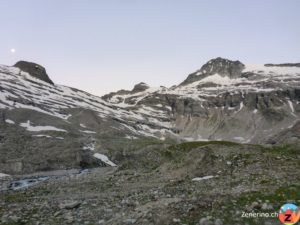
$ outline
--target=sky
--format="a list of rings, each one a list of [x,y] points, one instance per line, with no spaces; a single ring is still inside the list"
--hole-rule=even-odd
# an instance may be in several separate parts
[[[0,18],[0,64],[12,65],[19,60],[35,62],[45,67],[49,76],[55,83],[74,87],[97,95],[101,95],[121,89],[132,89],[135,83],[145,82],[151,86],[170,86],[181,83],[188,75],[198,69],[209,60],[218,56],[251,64],[295,62],[300,62],[300,0],[294,0],[42,0],[0,0],[1,9]]]

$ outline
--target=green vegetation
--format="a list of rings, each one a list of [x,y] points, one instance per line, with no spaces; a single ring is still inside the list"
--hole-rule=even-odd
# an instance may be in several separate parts
[[[216,145],[229,146],[227,147],[233,146],[237,146],[241,145],[241,144],[233,142],[225,141],[200,141],[198,142],[186,142],[179,144],[170,146],[169,149],[170,150],[177,150],[179,149],[183,151],[190,151],[190,150],[195,148],[200,147],[211,145]]]
[[[12,203],[25,202],[27,199],[22,193],[18,192],[14,192],[10,193],[4,196],[4,202],[8,203]]]
[[[300,184],[296,184],[298,185],[283,186],[272,192],[269,190],[245,194],[237,199],[232,200],[228,200],[228,205],[223,215],[226,215],[225,219],[226,223],[233,223],[231,215],[235,210],[240,210],[246,212],[252,212],[246,209],[254,202],[259,202],[260,206],[263,203],[267,202],[268,204],[272,204],[273,208],[268,210],[264,210],[259,207],[252,209],[255,212],[270,212],[268,213],[278,212],[281,206],[286,203],[292,203],[299,204],[300,198],[300,194],[299,190],[300,188]],[[252,218],[243,218],[243,222],[247,222],[249,225],[253,225],[258,223]],[[263,220],[260,217],[259,220]]]
[[[297,203],[294,201],[300,200],[300,191],[299,193],[300,188],[300,184],[298,185],[291,185],[287,187],[281,187],[277,189],[274,193],[269,193],[269,189],[264,192],[254,193],[248,194],[245,196],[240,197],[237,201],[238,206],[244,206],[248,204],[251,204],[252,202],[260,200],[264,202],[269,202],[275,204],[283,205],[284,204],[288,202],[286,201],[293,201],[290,203]]]
[[[11,222],[1,223],[3,225],[25,225],[28,223],[21,221],[9,221]]]
[[[298,146],[292,145],[282,145],[278,146],[274,146],[270,148],[265,147],[263,150],[264,152],[268,152],[272,154],[282,155],[289,156],[294,156],[299,154],[300,153],[299,148]]]

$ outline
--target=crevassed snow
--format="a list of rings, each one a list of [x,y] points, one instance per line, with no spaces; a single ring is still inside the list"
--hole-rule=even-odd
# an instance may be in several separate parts
[[[35,132],[44,131],[52,131],[67,132],[66,130],[61,129],[51,126],[33,126],[31,125],[29,120],[25,123],[20,123],[20,126],[25,128],[29,131]]]
[[[214,176],[209,175],[211,176],[197,177],[192,179],[192,181],[200,181],[210,179],[216,177]]]
[[[95,153],[93,156],[96,158],[100,159],[101,161],[108,165],[113,166],[111,167],[116,167],[117,165],[111,161],[109,160],[107,156],[99,153]]]
[[[9,119],[6,119],[5,122],[9,124],[15,124],[15,122]]]

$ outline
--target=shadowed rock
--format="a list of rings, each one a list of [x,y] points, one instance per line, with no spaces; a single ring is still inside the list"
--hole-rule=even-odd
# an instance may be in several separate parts
[[[233,61],[219,57],[209,61],[201,67],[201,69],[189,75],[185,81],[181,83],[181,85],[185,85],[202,79],[206,77],[214,74],[218,74],[223,77],[227,76],[228,77],[232,79],[236,78],[241,77],[242,71],[245,67],[244,64],[239,61]]]
[[[141,92],[146,90],[150,87],[145,83],[141,82],[141,83],[136,84],[131,92],[134,93]]]
[[[19,61],[13,66],[16,67],[17,67],[23,71],[28,73],[32,76],[53,85],[54,84],[52,80],[49,77],[46,72],[45,68],[35,63],[23,61]]]

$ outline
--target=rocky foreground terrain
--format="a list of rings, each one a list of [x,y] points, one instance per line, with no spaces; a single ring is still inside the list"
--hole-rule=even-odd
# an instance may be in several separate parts
[[[217,225],[228,224],[252,224],[269,225],[280,224],[278,218],[242,218],[243,212],[266,212],[271,213],[278,212],[282,204],[289,202],[300,204],[299,158],[299,147],[284,146],[267,148],[255,145],[245,145],[228,142],[212,142],[192,142],[174,145],[170,144],[152,143],[135,151],[126,153],[128,157],[124,164],[118,167],[106,167],[91,169],[87,171],[59,171],[12,177],[2,180],[2,189],[12,189],[10,180],[19,180],[23,178],[47,176],[47,180],[37,183],[26,189],[8,190],[1,192],[0,211],[1,224],[175,224],[198,224],[202,225],[213,224]]]
[[[144,83],[137,84],[132,90],[122,90],[99,97],[77,89],[55,84],[42,66],[32,63],[21,61],[12,66],[0,66],[0,224],[12,225],[21,224],[150,224],[249,225],[256,224],[263,225],[280,224],[278,218],[246,218],[244,213],[270,213],[279,212],[280,206],[288,202],[300,205],[299,155],[300,147],[300,64],[287,63],[283,64],[249,65],[221,58],[211,60],[186,78],[182,83],[169,88],[163,87],[153,88]]]

